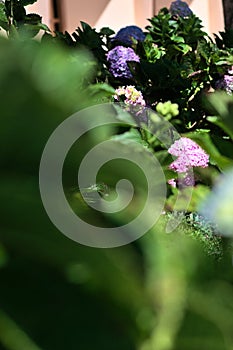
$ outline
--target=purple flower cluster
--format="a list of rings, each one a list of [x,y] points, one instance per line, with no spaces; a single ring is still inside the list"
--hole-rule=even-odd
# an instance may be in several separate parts
[[[170,8],[169,10],[171,14],[175,16],[179,16],[183,18],[188,17],[193,13],[186,2],[180,0],[176,0],[171,3]]]
[[[209,157],[203,149],[191,139],[185,137],[181,137],[180,139],[174,142],[174,143],[168,150],[169,153],[174,156],[178,156],[176,160],[170,164],[169,168],[179,173],[186,173],[190,168],[195,167],[200,167],[204,168],[208,166]]]
[[[145,40],[145,35],[142,30],[142,29],[137,26],[133,25],[129,26],[127,26],[119,30],[113,39],[113,41],[118,41],[128,46],[131,46],[133,42],[133,38],[134,39],[141,42]]]
[[[114,77],[117,77],[129,79],[132,78],[132,74],[128,66],[127,62],[133,61],[137,62],[141,61],[138,55],[136,55],[136,54],[132,48],[121,46],[116,46],[116,47],[109,51],[107,55],[107,61],[109,62],[110,66],[110,71]]]
[[[224,90],[229,94],[231,95],[233,90],[233,75],[231,75],[225,74],[221,79],[217,80],[215,84],[215,88],[218,89]]]

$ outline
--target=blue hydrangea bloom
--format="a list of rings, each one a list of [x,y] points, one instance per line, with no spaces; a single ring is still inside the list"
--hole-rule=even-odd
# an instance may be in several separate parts
[[[124,44],[128,46],[131,46],[133,42],[132,38],[137,40],[141,42],[145,40],[145,35],[142,30],[142,29],[137,26],[133,25],[129,25],[131,26],[127,26],[119,30],[113,39],[113,41],[115,40],[119,41]]]
[[[116,46],[116,47],[109,51],[107,55],[107,61],[109,62],[110,66],[110,71],[114,77],[127,78],[129,79],[132,78],[132,74],[128,66],[127,62],[132,61],[139,62],[140,60],[139,56],[135,53],[133,49],[129,47],[120,46]]]
[[[191,10],[186,2],[179,0],[175,0],[177,1],[172,2],[169,10],[172,15],[179,16],[183,18],[186,17],[190,17],[188,16],[192,15],[192,10]]]

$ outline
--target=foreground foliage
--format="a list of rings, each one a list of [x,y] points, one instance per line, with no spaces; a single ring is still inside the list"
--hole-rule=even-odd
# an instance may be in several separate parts
[[[48,28],[26,16],[24,6],[34,1],[6,1],[1,6],[1,25],[10,38],[0,38],[0,69],[1,109],[0,148],[2,169],[0,185],[1,199],[0,262],[0,350],[78,349],[92,349],[94,344],[97,349],[186,350],[191,349],[232,350],[233,311],[232,236],[232,174],[227,172],[233,165],[233,134],[231,86],[218,92],[218,83],[226,75],[231,76],[233,40],[228,32],[217,34],[215,43],[202,30],[200,19],[193,14],[183,17],[162,9],[149,23],[142,35],[139,29],[125,41],[125,35],[115,35],[111,29],[105,28],[98,32],[85,23],[74,34],[64,33],[51,34]],[[50,222],[43,208],[38,187],[38,170],[42,151],[48,138],[55,128],[71,114],[88,106],[116,100],[125,102],[125,106],[148,107],[157,115],[171,124],[183,138],[193,140],[200,148],[205,161],[209,159],[209,167],[194,167],[195,184],[179,187],[179,173],[169,167],[174,160],[165,145],[151,135],[157,119],[140,119],[135,127],[105,130],[85,136],[78,148],[72,148],[64,168],[64,188],[71,207],[93,223],[104,225],[123,222],[136,213],[143,193],[139,191],[132,206],[116,217],[95,214],[82,200],[76,184],[76,166],[88,150],[106,136],[114,138],[117,147],[122,144],[131,152],[131,140],[137,140],[139,150],[150,150],[161,163],[167,182],[167,199],[164,213],[154,227],[141,239],[124,247],[98,250],[80,245],[63,236]],[[114,186],[122,175],[134,173],[117,164],[103,169],[98,182],[87,189],[87,202],[93,200],[93,193],[97,191],[103,196],[114,190]],[[114,76],[107,53],[119,46],[133,51],[139,60],[124,63],[127,75]],[[169,234],[165,233],[168,222],[177,218],[181,219],[178,227]],[[40,42],[31,39],[39,30],[45,31]],[[224,174],[228,173],[220,185],[219,190],[215,190],[215,184]],[[139,176],[135,180],[140,189],[141,181]],[[191,190],[191,202],[185,206]],[[126,118],[127,113],[119,113],[121,118]],[[8,9],[13,5],[13,12]],[[211,220],[206,216],[211,213]]]

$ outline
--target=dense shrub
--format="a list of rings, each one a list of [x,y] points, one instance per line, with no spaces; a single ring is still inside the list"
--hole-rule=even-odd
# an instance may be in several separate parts
[[[164,8],[148,22],[146,29],[129,25],[116,34],[108,27],[98,31],[85,23],[73,33],[51,32],[38,14],[26,14],[25,7],[35,0],[6,0],[0,3],[0,26],[7,36],[0,39],[0,78],[1,108],[0,149],[2,170],[0,176],[1,207],[0,240],[0,350],[78,349],[99,349],[182,350],[193,349],[230,350],[232,345],[233,310],[232,287],[232,171],[226,171],[233,166],[233,106],[232,93],[233,37],[231,31],[218,33],[213,40],[203,31],[201,21],[182,1],[174,1],[170,9]],[[116,117],[122,124],[101,129],[84,136],[78,145],[73,145],[64,165],[63,173],[64,191],[72,209],[94,225],[106,227],[123,224],[141,210],[141,203],[144,199],[143,181],[129,162],[106,166],[95,182],[83,190],[76,186],[77,167],[87,151],[105,139],[114,140],[116,149],[124,147],[126,154],[138,153],[149,162],[151,154],[157,158],[165,175],[167,190],[164,211],[157,222],[144,237],[126,246],[113,249],[95,249],[79,245],[63,236],[49,220],[44,210],[38,188],[38,171],[44,146],[54,129],[76,111],[107,102],[117,102]],[[100,214],[87,206],[95,201],[96,192],[106,198],[110,198],[118,181],[126,175],[136,181],[135,201],[117,216]],[[131,110],[136,111],[133,122],[129,118]],[[146,220],[153,214],[153,208],[149,208]]]

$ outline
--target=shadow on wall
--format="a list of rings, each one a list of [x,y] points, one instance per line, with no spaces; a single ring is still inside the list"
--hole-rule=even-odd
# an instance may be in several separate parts
[[[62,0],[62,9],[64,17],[64,23],[66,28],[64,28],[70,32],[75,30],[79,25],[80,19],[85,22],[94,27],[98,20],[111,0],[100,0],[96,1],[88,0],[82,1],[84,0]]]

